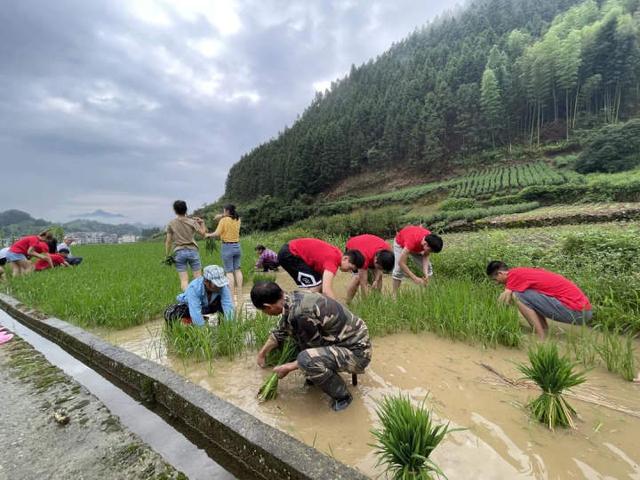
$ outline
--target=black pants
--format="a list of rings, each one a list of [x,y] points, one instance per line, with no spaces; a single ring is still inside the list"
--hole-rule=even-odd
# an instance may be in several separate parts
[[[264,260],[262,263],[263,272],[269,272],[270,270],[277,271],[279,267],[278,263],[274,261]]]
[[[180,303],[181,304],[173,304],[165,309],[164,316],[165,321],[169,323],[176,321],[180,321],[184,318],[191,318],[188,305]],[[216,313],[224,313],[222,308],[220,295],[218,295],[211,303],[203,308],[201,313],[204,315]]]

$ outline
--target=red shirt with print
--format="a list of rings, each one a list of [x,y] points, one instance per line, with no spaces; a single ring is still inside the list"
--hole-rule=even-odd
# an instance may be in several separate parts
[[[310,238],[300,238],[289,242],[289,249],[292,254],[300,258],[316,272],[321,273],[327,270],[335,274],[339,267],[342,257],[342,252],[336,247],[318,239]]]
[[[555,298],[568,308],[575,311],[591,310],[592,307],[588,299],[578,286],[563,276],[540,268],[519,267],[508,270],[507,277],[506,288],[516,292],[522,292],[528,289],[534,290],[542,294]]]
[[[33,247],[35,251],[39,253],[43,253],[48,252],[48,245],[44,242],[40,240],[38,236],[26,236],[15,242],[10,248],[10,251],[17,254],[22,254],[28,256],[28,252],[29,248]]]
[[[54,267],[64,264],[65,259],[62,255],[58,254],[49,254],[53,263]],[[49,263],[43,259],[39,259],[35,264],[35,270],[38,271],[44,270],[50,267]]]
[[[421,243],[426,236],[432,234],[429,230],[423,227],[410,225],[401,229],[397,234],[395,238],[396,243],[400,246],[407,249],[412,253],[417,254],[421,254],[424,250],[422,243]]]
[[[375,258],[376,253],[382,250],[392,250],[388,243],[381,238],[377,236],[369,234],[364,234],[362,235],[354,236],[349,239],[346,244],[346,250],[358,250],[364,257],[364,262],[363,269],[374,268]]]

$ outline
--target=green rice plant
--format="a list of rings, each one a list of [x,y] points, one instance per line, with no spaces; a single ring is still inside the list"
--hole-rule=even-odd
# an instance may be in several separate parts
[[[560,356],[557,345],[553,341],[531,346],[528,353],[530,365],[519,364],[518,369],[524,374],[525,378],[532,380],[542,389],[542,394],[528,404],[528,408],[536,419],[552,430],[557,426],[575,428],[575,424],[573,419],[576,415],[575,411],[562,395],[563,391],[583,383],[586,379],[583,372],[574,372],[575,364],[566,356]]]
[[[251,330],[253,348],[260,349],[266,342],[277,323],[277,319],[258,311],[255,315],[252,321],[253,322]]]
[[[591,368],[597,365],[599,360],[598,345],[598,338],[596,333],[591,329],[582,325],[579,329],[570,329],[564,337],[564,343],[567,351],[579,362],[586,368]]]
[[[207,253],[211,255],[219,250],[218,245],[218,243],[215,238],[211,237],[207,237],[205,240],[205,249]]]
[[[636,376],[636,372],[633,339],[630,335],[622,336],[617,333],[606,330],[602,333],[601,341],[596,347],[597,352],[609,371],[620,374],[626,381],[633,381]]]
[[[169,352],[173,353],[182,358],[191,358],[197,360],[211,362],[215,356],[216,350],[216,335],[215,328],[208,325],[198,327],[191,325],[187,325],[177,322],[166,323],[164,327],[163,333],[167,346]]]
[[[259,272],[257,272],[253,274],[253,280],[254,284],[260,282],[275,282],[277,277],[275,273]]]
[[[259,390],[257,397],[260,402],[271,400],[277,398],[277,389],[279,380],[278,375],[274,372],[266,380]],[[277,365],[281,365],[295,360],[297,353],[297,348],[293,341],[287,339],[279,350],[279,355]]]
[[[247,333],[250,328],[250,321],[243,321],[239,317],[235,320],[223,320],[214,328],[215,334],[215,348],[216,354],[222,356],[233,359],[246,349],[247,345]]]
[[[371,431],[377,442],[371,446],[375,448],[375,452],[378,457],[378,465],[386,465],[385,473],[391,473],[391,477],[395,480],[425,480],[435,478],[447,478],[440,469],[429,457],[433,451],[450,431],[449,424],[434,424],[431,412],[424,408],[424,400],[417,407],[413,406],[408,396],[385,396],[378,404],[376,411],[382,426]]]

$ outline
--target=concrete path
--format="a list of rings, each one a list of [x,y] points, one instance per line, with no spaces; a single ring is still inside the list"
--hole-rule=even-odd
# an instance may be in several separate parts
[[[156,480],[187,479],[184,475],[176,470],[120,423],[98,399],[52,364],[18,336],[9,342],[0,346],[0,480],[41,479],[125,479]]]

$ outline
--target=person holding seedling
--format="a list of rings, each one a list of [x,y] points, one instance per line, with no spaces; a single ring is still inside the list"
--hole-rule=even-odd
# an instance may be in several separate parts
[[[166,230],[165,253],[168,258],[173,253],[175,266],[180,280],[181,288],[184,292],[187,288],[189,283],[188,266],[190,266],[194,279],[201,277],[201,262],[198,250],[198,245],[195,240],[195,232],[204,237],[207,234],[206,229],[203,219],[196,217],[192,218],[187,216],[187,205],[185,201],[181,200],[176,200],[173,205],[176,216],[167,226]]]
[[[53,268],[53,263],[48,254],[49,248],[47,242],[54,238],[50,231],[44,231],[37,235],[26,236],[17,241],[11,246],[6,254],[6,260],[11,266],[13,275],[18,276],[30,273],[34,268],[30,258],[35,257],[44,260]]]
[[[180,320],[187,324],[193,324],[197,326],[205,326],[204,315],[222,313],[227,320],[233,320],[235,311],[228,281],[222,268],[216,265],[210,265],[204,268],[202,276],[195,279],[189,284],[185,292],[176,296],[177,304],[169,306],[165,311],[164,317],[167,322]]]
[[[345,249],[359,252],[363,255],[364,261],[363,265],[353,277],[347,289],[347,304],[353,299],[357,292],[359,285],[364,295],[370,287],[380,291],[382,287],[382,278],[383,272],[388,272],[393,269],[395,261],[394,255],[391,246],[381,238],[377,236],[369,234],[355,236],[350,238],[346,243]],[[369,285],[369,277],[371,273],[372,280],[371,285]]]
[[[262,269],[263,272],[267,272],[271,270],[277,271],[279,267],[278,258],[277,254],[274,251],[267,248],[263,245],[257,245],[255,249],[258,255],[258,259],[255,265],[255,269],[258,270]]]
[[[347,250],[344,254],[336,247],[319,239],[309,238],[300,238],[283,245],[278,254],[278,262],[289,274],[300,288],[310,289],[311,291],[321,293],[332,299],[336,299],[332,284],[338,269],[344,272],[355,272],[364,265],[364,257],[359,251]]]
[[[224,269],[233,295],[236,299],[238,304],[241,303],[243,276],[241,269],[241,261],[240,234],[241,220],[234,204],[228,204],[223,207],[223,213],[216,215],[215,219],[219,220],[215,231],[207,234],[207,238],[219,238],[222,242],[221,255]]]
[[[393,293],[396,294],[401,284],[403,278],[407,276],[417,284],[423,286],[428,284],[429,277],[433,275],[433,272],[429,257],[431,253],[439,253],[443,247],[443,242],[440,236],[433,234],[427,229],[421,226],[410,225],[401,229],[396,235],[394,242],[393,248],[395,256],[395,265],[392,273],[393,285]],[[419,277],[412,272],[407,263],[410,255],[420,270],[422,270],[423,276]]]
[[[503,261],[491,261],[487,267],[486,274],[499,284],[505,285],[505,289],[499,298],[499,302],[509,304],[513,299],[519,311],[531,326],[542,341],[545,337],[548,330],[547,318],[564,323],[585,325],[592,320],[592,307],[588,299],[578,286],[566,278],[559,274],[539,268],[529,268],[525,267],[509,268]]]
[[[257,362],[260,367],[265,367],[267,355],[276,348],[283,346],[287,337],[291,337],[300,351],[295,360],[275,367],[274,371],[278,378],[283,378],[293,371],[300,369],[308,381],[317,386],[331,398],[331,408],[336,411],[346,409],[352,401],[352,397],[339,372],[362,373],[371,361],[371,345],[367,327],[364,321],[333,299],[315,292],[297,291],[287,294],[274,282],[259,282],[254,285],[251,291],[251,300],[255,307],[267,315],[276,316],[281,315],[279,322],[257,355]]]

